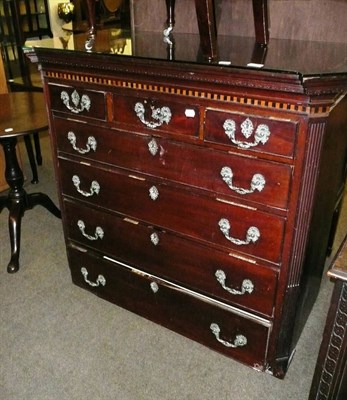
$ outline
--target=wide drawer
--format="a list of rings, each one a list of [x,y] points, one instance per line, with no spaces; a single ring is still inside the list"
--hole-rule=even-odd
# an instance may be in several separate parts
[[[224,144],[243,151],[283,156],[292,159],[294,156],[295,150],[296,136],[298,125],[296,122],[282,120],[270,119],[255,115],[238,113],[206,110],[205,131],[204,137],[206,141],[214,142]]]
[[[271,261],[276,263],[280,261],[282,242],[284,231],[284,219],[255,209],[199,195],[191,191],[172,186],[145,178],[141,175],[129,175],[115,170],[111,171],[93,167],[80,163],[59,159],[61,171],[62,187],[63,194],[72,197],[121,213],[133,218],[142,220],[149,224],[153,224],[195,238]]]
[[[183,102],[175,101],[167,97],[151,97],[129,96],[122,94],[113,94],[113,116],[114,122],[124,128],[129,127],[137,132],[144,131],[173,133],[179,135],[198,136],[199,132],[199,106],[189,105]]]
[[[78,116],[91,118],[101,120],[106,120],[106,105],[105,92],[89,90],[83,88],[60,85],[49,84],[48,86],[49,90],[50,106],[53,111],[58,111],[63,112],[75,117]]]
[[[127,218],[123,218],[99,210],[91,209],[78,203],[65,200],[64,205],[68,238],[83,245],[88,246],[102,253],[154,274],[229,303],[240,305],[245,308],[271,316],[273,312],[277,282],[277,273],[271,269],[262,266],[251,260],[242,260],[225,252],[215,250],[208,246],[201,245],[194,241],[183,238]]]
[[[225,195],[229,195],[268,206],[285,209],[287,205],[292,171],[290,166],[282,164],[232,155],[227,153],[192,145],[185,145],[179,142],[151,136],[131,134],[123,131],[100,128],[89,124],[81,123],[54,117],[54,128],[57,138],[59,151],[137,171],[182,183]]]
[[[80,251],[70,247],[68,251],[68,256],[73,282],[77,285],[84,288],[105,299],[164,326],[200,343],[237,360],[261,370],[264,368],[268,338],[271,326],[268,321],[245,314],[236,309],[232,308],[185,290],[180,287],[146,274],[141,271],[119,265],[94,256],[88,252]]]

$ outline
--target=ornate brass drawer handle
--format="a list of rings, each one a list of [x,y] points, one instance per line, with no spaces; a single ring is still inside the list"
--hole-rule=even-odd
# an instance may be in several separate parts
[[[271,133],[268,126],[265,124],[260,124],[256,129],[253,142],[238,141],[235,136],[236,129],[236,125],[235,121],[231,119],[226,119],[223,125],[226,135],[231,141],[233,143],[239,148],[246,149],[254,147],[260,144],[265,144],[268,140]],[[241,131],[244,137],[247,139],[253,134],[254,128],[252,121],[248,117],[241,125]]]
[[[89,110],[91,106],[91,101],[88,95],[84,94],[81,98],[80,96],[76,90],[75,89],[71,95],[71,100],[73,104],[72,106],[70,103],[70,98],[69,94],[65,91],[62,91],[60,96],[63,103],[67,108],[67,109],[76,114],[77,114],[85,110],[89,111]]]
[[[105,286],[106,284],[106,280],[104,276],[102,275],[98,275],[96,282],[91,282],[91,281],[87,279],[88,275],[88,272],[86,268],[82,266],[81,271],[81,272],[83,276],[86,283],[93,287],[97,287],[100,285]]]
[[[94,236],[88,235],[85,231],[85,224],[82,220],[78,220],[77,224],[79,229],[83,236],[87,238],[88,240],[93,241],[100,239],[103,239],[104,235],[104,232],[102,228],[98,226],[96,227]]]
[[[220,174],[224,182],[227,184],[229,188],[237,193],[242,195],[251,194],[255,192],[256,190],[260,192],[264,189],[266,182],[264,176],[258,173],[253,175],[249,189],[241,188],[237,187],[233,185],[233,172],[231,168],[226,166],[221,169]]]
[[[153,121],[147,121],[145,118],[145,106],[140,102],[139,102],[135,104],[134,110],[137,116],[143,124],[152,129],[162,126],[165,122],[167,125],[170,121],[172,116],[171,110],[167,107],[166,106],[159,108],[154,108],[154,106],[151,106],[152,113],[151,114]]]
[[[72,181],[78,192],[85,197],[89,197],[95,194],[99,194],[100,190],[100,186],[98,182],[96,181],[92,181],[90,189],[90,192],[87,192],[80,189],[80,178],[76,175],[75,175],[72,177]]]
[[[233,342],[229,342],[224,340],[220,338],[220,327],[215,323],[211,323],[210,328],[212,332],[215,336],[218,342],[219,342],[225,346],[231,348],[243,347],[243,346],[247,345],[247,338],[243,335],[238,335],[236,336],[234,341]]]
[[[244,279],[241,286],[241,290],[238,290],[230,288],[225,285],[226,279],[226,275],[224,271],[222,270],[216,270],[215,275],[217,280],[223,288],[224,289],[233,295],[243,295],[247,293],[251,294],[252,293],[254,289],[254,285],[251,280],[248,279]]]
[[[68,139],[74,150],[81,154],[85,154],[90,152],[92,149],[95,153],[97,146],[97,142],[95,138],[96,137],[90,136],[88,137],[87,142],[85,149],[81,148],[78,148],[76,145],[76,140],[77,142],[76,136],[73,131],[69,131],[67,135]]]
[[[230,223],[228,219],[222,218],[219,222],[219,227],[225,238],[234,244],[239,245],[247,245],[251,243],[255,243],[260,237],[260,232],[258,228],[253,226],[250,227],[247,231],[246,239],[244,240],[234,238],[229,235],[230,229],[231,228]]]

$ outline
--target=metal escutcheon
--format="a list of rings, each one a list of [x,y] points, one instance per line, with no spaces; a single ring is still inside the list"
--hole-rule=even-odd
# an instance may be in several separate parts
[[[154,232],[150,235],[150,239],[153,245],[156,246],[159,244],[159,235],[155,232]]]
[[[154,201],[159,197],[159,192],[157,188],[155,187],[157,186],[152,186],[149,190],[149,194],[150,198]]]
[[[153,292],[153,293],[157,293],[159,289],[159,285],[155,282],[151,282],[150,285],[150,287]]]
[[[155,139],[153,137],[153,140],[152,138],[148,144],[148,149],[151,155],[154,156],[158,153],[159,147]]]

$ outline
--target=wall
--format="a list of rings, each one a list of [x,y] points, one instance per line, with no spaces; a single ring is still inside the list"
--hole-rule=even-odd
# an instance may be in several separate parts
[[[309,40],[329,42],[347,42],[347,0],[269,0],[270,37],[285,39]],[[215,0],[216,17],[219,35],[231,34],[237,36],[254,36],[252,5],[252,0]],[[152,30],[159,31],[163,29],[166,19],[165,0],[131,0],[132,15],[134,27],[140,30]],[[198,31],[195,12],[194,0],[181,0],[176,2],[176,21],[175,32],[194,33]]]

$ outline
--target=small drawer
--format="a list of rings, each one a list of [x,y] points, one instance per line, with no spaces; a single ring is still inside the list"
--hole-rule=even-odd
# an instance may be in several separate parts
[[[60,160],[63,194],[128,216],[175,232],[229,249],[248,254],[276,263],[280,262],[285,219],[256,209],[238,204],[218,200],[197,194],[189,190],[169,185],[165,182],[151,180],[141,175],[125,174],[120,171],[111,171],[61,159]]]
[[[277,283],[277,272],[253,261],[242,260],[226,253],[198,243],[143,224],[138,221],[119,217],[102,211],[94,210],[77,203],[64,200],[67,225],[67,234],[69,239],[94,249],[102,253],[159,276],[182,284],[187,287],[225,302],[241,306],[247,309],[271,316],[273,312]]]
[[[113,117],[115,123],[125,129],[129,128],[138,132],[162,132],[180,135],[194,136],[198,138],[199,130],[199,106],[191,106],[177,101],[169,100],[165,97],[135,97],[117,94],[113,94]]]
[[[52,111],[57,111],[69,114],[75,118],[79,116],[102,120],[106,120],[106,107],[105,92],[101,92],[89,90],[82,88],[60,85],[48,84],[51,107]]]
[[[272,119],[268,119],[254,115],[207,110],[206,112],[205,129],[204,137],[206,141],[219,143],[227,145],[239,150],[283,156],[292,159],[294,156],[295,142],[296,144],[297,123],[288,121]]]
[[[89,251],[68,247],[68,257],[73,283],[92,292],[96,295],[198,342],[212,349],[260,370],[265,368],[266,353],[271,324],[265,319],[254,317],[239,310],[186,290],[182,286],[177,286],[136,269],[126,267],[92,255]]]
[[[287,209],[289,191],[292,173],[291,166],[274,162],[238,156],[193,145],[184,145],[179,142],[147,135],[137,135],[122,131],[102,128],[88,124],[58,118],[54,118],[53,128],[56,133],[59,151],[109,164],[163,178],[212,192],[239,198],[245,201],[260,203],[267,207],[274,207],[281,209]]]

